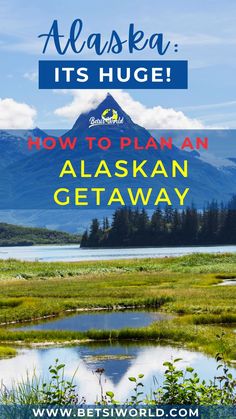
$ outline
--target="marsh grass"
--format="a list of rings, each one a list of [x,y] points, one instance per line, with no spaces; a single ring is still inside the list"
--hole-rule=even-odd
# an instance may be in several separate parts
[[[16,349],[12,348],[13,347],[4,346],[0,346],[0,358],[12,357],[15,356],[17,352]]]
[[[79,309],[92,309],[101,307],[109,309],[132,307],[145,307],[182,315],[169,321],[157,323],[143,329],[128,329],[116,331],[89,331],[84,333],[64,331],[30,331],[10,330],[0,327],[0,342],[8,345],[12,343],[20,344],[36,342],[75,343],[89,339],[110,341],[121,340],[132,340],[145,341],[149,340],[162,341],[166,340],[176,342],[213,354],[221,351],[221,342],[216,336],[225,333],[225,352],[228,359],[236,359],[235,344],[236,334],[226,326],[236,323],[236,296],[235,287],[213,287],[225,278],[236,278],[236,254],[195,254],[176,258],[140,259],[70,263],[64,262],[45,263],[37,262],[23,262],[14,260],[0,261],[0,324],[35,320],[45,316],[55,316],[62,315],[67,311]]]
[[[27,405],[25,404],[33,405],[39,403],[41,396],[40,392],[42,385],[42,381],[41,377],[38,377],[35,372],[31,375],[27,370],[26,375],[26,379],[17,381],[17,382],[13,381],[10,388],[6,387],[2,381],[0,384],[0,400],[1,404],[20,405]]]

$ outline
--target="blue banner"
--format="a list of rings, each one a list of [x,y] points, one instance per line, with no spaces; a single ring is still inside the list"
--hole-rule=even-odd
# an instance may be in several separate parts
[[[45,60],[39,62],[39,89],[124,89],[188,89],[187,61],[138,61],[134,60],[126,61],[71,61],[57,60],[55,61]]]
[[[236,191],[235,184],[236,163],[234,157],[234,144],[235,130],[153,130],[149,132],[135,124],[109,96],[98,108],[79,118],[71,130],[64,132],[60,130],[45,132],[39,129],[29,130],[1,130],[0,135],[1,150],[0,161],[0,209],[114,209],[121,206],[140,207],[152,210],[166,205],[181,208],[193,205],[200,209],[204,208],[209,201],[215,200],[227,204]],[[228,158],[218,157],[227,148]],[[213,147],[220,150],[216,155],[209,153]],[[9,145],[13,151],[9,154]]]
[[[236,406],[207,406],[161,405],[149,406],[141,405],[137,406],[123,405],[108,405],[104,406],[100,405],[74,405],[70,406],[44,405],[0,405],[0,417],[6,419],[23,419],[42,418],[46,419],[51,418],[105,418],[109,419],[118,418],[123,418],[127,419],[136,418],[152,418],[157,419],[164,418],[187,419],[191,418],[196,419],[234,419],[236,415]]]

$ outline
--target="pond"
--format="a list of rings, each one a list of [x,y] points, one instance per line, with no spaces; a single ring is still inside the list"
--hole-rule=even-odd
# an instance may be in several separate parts
[[[0,247],[0,259],[5,259],[12,258],[30,261],[35,261],[35,260],[48,262],[59,261],[71,262],[80,261],[87,261],[121,259],[144,258],[170,257],[187,255],[194,253],[226,253],[224,252],[236,253],[236,246],[197,246],[175,247],[124,248],[88,249],[82,248],[78,245],[72,245],[56,246],[45,245],[41,246],[29,246],[7,247]]]
[[[113,345],[100,343],[95,345],[84,345],[69,347],[37,348],[38,349],[21,349],[19,353],[15,358],[0,360],[0,378],[9,389],[14,381],[18,381],[26,378],[28,370],[29,378],[33,376],[34,372],[43,376],[46,381],[48,378],[48,366],[54,363],[57,357],[61,362],[66,364],[65,374],[67,378],[72,377],[76,369],[78,368],[75,378],[75,382],[78,386],[80,395],[86,397],[86,402],[94,402],[100,393],[97,376],[94,373],[97,368],[104,368],[103,381],[104,391],[114,391],[117,400],[125,401],[130,394],[133,387],[132,383],[127,378],[131,376],[136,376],[141,373],[145,374],[143,381],[146,393],[151,391],[155,386],[155,380],[161,385],[164,369],[163,362],[172,360],[175,358],[183,358],[179,363],[179,367],[185,367],[190,366],[194,367],[202,379],[208,380],[220,373],[216,369],[216,363],[215,359],[200,353],[168,345],[164,346],[149,344],[148,343],[140,345],[137,343],[127,344],[114,343]]]
[[[104,391],[113,391],[116,395],[116,399],[123,401],[130,395],[133,387],[128,377],[137,375],[141,373],[145,374],[143,381],[146,393],[151,391],[155,388],[156,382],[161,385],[165,368],[162,363],[177,358],[183,358],[179,363],[180,368],[188,366],[194,367],[203,380],[213,379],[217,372],[215,359],[194,351],[187,350],[179,346],[175,346],[145,342],[127,341],[123,342],[95,342],[72,346],[57,347],[53,346],[36,347],[32,349],[26,348],[20,349],[16,357],[9,359],[0,360],[0,378],[9,389],[13,383],[24,379],[28,376],[32,377],[34,373],[42,376],[44,380],[48,381],[48,367],[54,363],[56,358],[61,362],[66,364],[65,374],[67,378],[71,378],[78,367],[74,383],[79,386],[79,395],[85,397],[87,402],[95,402],[100,393],[98,377],[95,371],[99,368],[104,369],[103,378]],[[54,318],[49,321],[42,321],[35,324],[21,325],[20,330],[78,330],[83,331],[91,329],[119,329],[125,327],[144,327],[155,321],[163,321],[172,317],[168,314],[153,311],[135,310],[126,310],[124,311],[109,311],[76,313],[62,318]]]
[[[235,286],[236,284],[236,278],[234,279],[226,279],[221,282],[221,283],[215,285],[220,286]]]
[[[162,321],[167,320],[173,317],[168,314],[150,311],[132,310],[125,310],[120,311],[108,311],[104,312],[100,311],[94,312],[78,313],[61,318],[54,318],[47,321],[44,320],[40,322],[20,327],[20,330],[59,330],[82,331],[93,329],[108,330],[113,329],[145,327],[156,321]]]

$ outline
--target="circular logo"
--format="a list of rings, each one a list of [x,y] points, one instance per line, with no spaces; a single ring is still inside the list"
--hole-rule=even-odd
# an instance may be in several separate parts
[[[113,121],[117,121],[118,119],[118,114],[116,110],[112,109],[106,109],[103,111],[101,116],[103,120],[107,123],[112,123]]]

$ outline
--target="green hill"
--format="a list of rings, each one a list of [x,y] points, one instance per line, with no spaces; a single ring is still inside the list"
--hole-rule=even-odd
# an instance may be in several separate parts
[[[49,244],[79,244],[81,236],[77,235],[73,235],[65,232],[51,230],[44,228],[25,227],[21,226],[4,223],[0,223],[0,246],[19,246]]]

